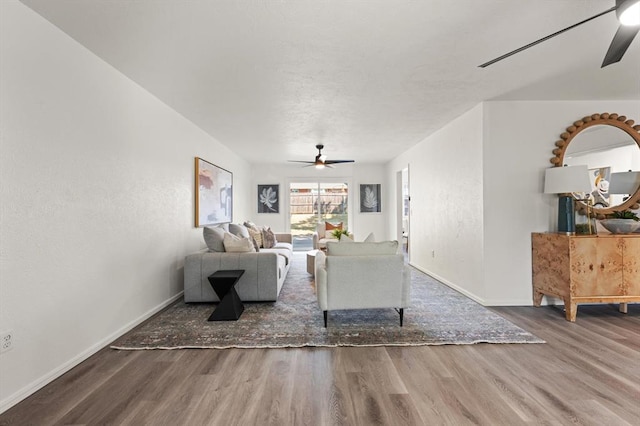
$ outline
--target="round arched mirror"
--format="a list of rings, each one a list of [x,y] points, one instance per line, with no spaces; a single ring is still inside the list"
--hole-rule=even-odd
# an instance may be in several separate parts
[[[589,199],[597,217],[601,218],[605,215],[620,210],[640,208],[640,183],[625,194],[611,193],[609,189],[609,184],[612,174],[632,171],[636,172],[640,171],[640,125],[633,126],[635,122],[617,114],[603,113],[585,117],[569,126],[556,143],[557,148],[553,150],[554,156],[550,161],[556,166],[571,165],[588,165],[592,187],[591,194],[573,194],[578,201],[578,210],[584,213],[588,207],[583,200]]]

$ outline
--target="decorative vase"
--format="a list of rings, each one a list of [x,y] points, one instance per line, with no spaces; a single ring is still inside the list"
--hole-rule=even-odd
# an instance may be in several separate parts
[[[614,234],[623,234],[636,233],[640,232],[640,221],[636,221],[632,219],[611,218],[609,219],[604,219],[600,220],[600,222],[604,228]]]
[[[596,222],[595,218],[583,215],[576,215],[575,224],[575,231],[576,235],[596,235],[597,233]]]

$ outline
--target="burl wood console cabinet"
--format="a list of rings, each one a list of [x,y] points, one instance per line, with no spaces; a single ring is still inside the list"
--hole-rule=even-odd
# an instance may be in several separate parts
[[[627,312],[627,302],[640,302],[640,234],[616,234],[576,236],[553,233],[532,233],[533,290],[533,301],[535,306],[540,306],[543,295],[550,295],[564,300],[567,321],[575,322],[578,303],[620,303],[620,312]]]

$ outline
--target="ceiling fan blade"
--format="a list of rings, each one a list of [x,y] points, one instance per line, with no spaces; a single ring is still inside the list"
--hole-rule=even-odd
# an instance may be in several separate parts
[[[330,164],[347,163],[353,163],[356,161],[354,160],[328,160],[324,162],[326,164],[324,165]]]
[[[545,41],[550,39],[567,31],[601,16],[616,10],[617,6],[611,8],[570,26],[556,32],[540,39],[521,47],[491,60],[480,65],[477,67],[484,68],[495,63],[511,56]]]
[[[601,66],[603,68],[613,63],[620,61],[636,35],[640,30],[640,26],[624,26],[620,25],[611,43]]]
[[[315,157],[315,161],[287,160],[290,162],[294,162],[307,164],[309,165],[304,167],[309,167],[314,166],[320,169],[324,167],[333,168],[330,164],[348,163],[352,163],[356,161],[352,160],[326,160],[327,156],[322,154],[321,150],[325,147],[321,144],[316,145],[316,149],[318,149],[318,153]]]
[[[318,166],[314,163],[316,162],[308,162],[311,163],[304,166],[302,167],[316,167]],[[321,165],[326,168],[333,168],[333,166],[326,164]]]

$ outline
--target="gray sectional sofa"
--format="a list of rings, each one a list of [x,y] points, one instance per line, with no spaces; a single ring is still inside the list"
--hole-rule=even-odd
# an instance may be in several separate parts
[[[235,288],[242,301],[250,302],[263,301],[276,301],[292,262],[292,253],[291,234],[279,233],[274,234],[278,243],[272,248],[260,248],[259,252],[225,252],[224,247],[211,239],[212,235],[219,235],[223,232],[229,232],[242,237],[249,235],[246,231],[242,229],[243,225],[225,224],[219,226],[214,229],[205,227],[203,231],[208,248],[186,256],[184,268],[184,301],[188,303],[193,302],[215,302],[219,301],[208,280],[208,276],[219,270],[234,270],[241,269],[245,271]]]

